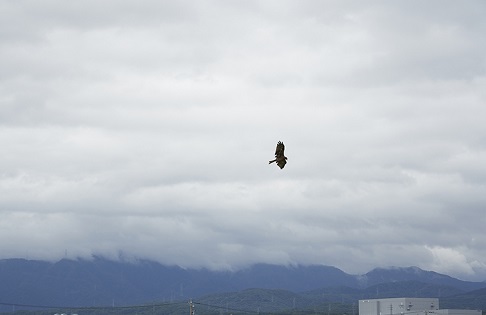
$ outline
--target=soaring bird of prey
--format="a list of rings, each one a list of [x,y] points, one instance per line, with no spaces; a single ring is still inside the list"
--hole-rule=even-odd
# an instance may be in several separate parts
[[[283,143],[284,142],[279,141],[277,144],[275,154],[276,159],[269,161],[269,164],[276,162],[278,166],[282,169],[283,169],[287,162],[287,157],[284,156],[284,153],[285,147]]]

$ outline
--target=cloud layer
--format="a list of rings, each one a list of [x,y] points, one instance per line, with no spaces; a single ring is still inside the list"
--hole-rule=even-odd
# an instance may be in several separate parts
[[[51,259],[92,256],[146,258],[187,267],[238,269],[257,262],[284,264],[330,264],[351,273],[363,273],[377,266],[417,266],[469,280],[486,280],[486,241],[484,237],[486,196],[486,57],[484,1],[471,1],[458,6],[453,2],[417,1],[359,4],[343,1],[201,1],[113,1],[72,3],[60,1],[5,1],[0,4],[3,17],[0,21],[0,134],[0,258],[19,257]],[[269,163],[278,140],[284,141],[289,161],[284,171]]]

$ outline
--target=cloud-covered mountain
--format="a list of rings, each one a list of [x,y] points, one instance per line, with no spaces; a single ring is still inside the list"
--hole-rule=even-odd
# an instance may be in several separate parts
[[[451,277],[413,267],[409,268],[375,269],[364,275],[350,275],[337,268],[328,266],[283,266],[260,264],[238,271],[213,271],[205,269],[186,269],[176,266],[165,266],[152,261],[119,262],[98,258],[91,260],[61,260],[57,262],[32,261],[20,259],[12,259],[0,260],[0,295],[4,304],[11,305],[99,306],[115,305],[122,306],[158,301],[163,302],[183,300],[227,292],[236,292],[251,288],[276,289],[305,294],[306,298],[319,298],[317,300],[351,302],[361,298],[388,297],[395,295],[420,296],[441,296],[462,294],[470,290],[486,287],[486,283],[462,281]]]
[[[444,285],[454,287],[466,291],[478,289],[483,284],[475,282],[464,281],[442,274],[432,271],[426,271],[414,266],[410,267],[400,267],[376,268],[362,276],[359,277],[360,283],[362,287],[367,287],[378,284],[383,283],[405,281],[417,281],[439,285]]]

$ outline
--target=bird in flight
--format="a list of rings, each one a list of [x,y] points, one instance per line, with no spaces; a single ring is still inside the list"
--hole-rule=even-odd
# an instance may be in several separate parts
[[[276,162],[278,166],[282,169],[283,169],[287,162],[287,157],[284,156],[284,153],[285,147],[283,143],[284,142],[279,141],[277,144],[275,154],[276,159],[269,161],[269,164]]]

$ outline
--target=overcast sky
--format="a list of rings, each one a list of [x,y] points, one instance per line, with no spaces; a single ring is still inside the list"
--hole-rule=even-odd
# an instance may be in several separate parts
[[[238,270],[254,263],[331,265],[353,274],[363,274],[376,267],[415,266],[467,280],[486,281],[486,3],[482,1],[106,1],[1,1],[0,11],[0,257],[52,260],[100,255],[112,259],[146,259],[188,267]],[[283,170],[269,163],[279,139],[285,143],[288,163]]]

